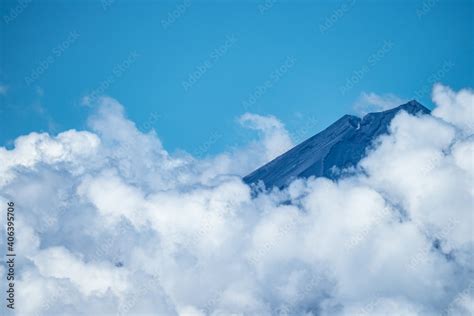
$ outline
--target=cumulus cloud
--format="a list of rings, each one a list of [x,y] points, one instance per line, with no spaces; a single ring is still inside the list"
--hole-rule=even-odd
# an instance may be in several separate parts
[[[437,105],[436,109],[433,111],[433,115],[439,117],[448,122],[460,127],[468,133],[472,134],[474,131],[474,102],[472,98],[473,91],[470,89],[463,89],[458,92],[453,91],[451,88],[438,83],[434,85],[432,96],[434,101]]]
[[[362,92],[357,100],[354,105],[354,110],[360,115],[364,115],[371,112],[377,112],[386,110],[397,106],[403,104],[407,102],[407,100],[403,99],[396,95],[390,93],[381,95],[373,92]]]
[[[142,133],[127,117],[118,101],[108,97],[98,98],[96,110],[88,121],[88,131],[67,131],[54,136],[34,133],[17,138],[14,149],[0,148],[0,204],[15,200],[17,213],[17,314],[22,315],[43,314],[138,315],[469,315],[473,309],[472,279],[474,180],[472,123],[470,117],[474,95],[471,90],[453,91],[447,87],[435,86],[432,99],[436,105],[433,115],[413,116],[403,112],[392,120],[388,134],[379,138],[352,175],[335,182],[324,178],[297,179],[288,188],[255,194],[241,179],[245,173],[287,150],[292,144],[282,123],[275,118],[246,113],[239,119],[242,124],[261,133],[259,139],[240,149],[201,159],[185,153],[171,154],[165,150],[155,132]],[[0,217],[5,218],[6,207],[2,207]],[[3,280],[6,272],[2,266],[0,273]],[[0,239],[0,247],[5,248],[5,240]]]
[[[85,165],[82,159],[86,159],[97,150],[101,140],[94,134],[86,131],[81,131],[69,130],[52,137],[46,133],[39,134],[34,132],[26,136],[21,136],[16,139],[14,143],[15,150],[8,150],[4,147],[0,147],[0,155],[1,159],[0,172],[0,184],[4,184],[14,177],[15,170],[19,170],[20,168],[33,169],[40,163],[54,166],[60,164],[68,164],[70,172]]]
[[[33,262],[38,269],[41,275],[49,278],[66,279],[70,281],[83,295],[88,296],[94,293],[97,295],[102,295],[109,289],[117,293],[124,292],[126,288],[125,277],[126,270],[116,268],[110,264],[105,263],[95,264],[90,263],[86,264],[78,258],[74,256],[66,249],[62,247],[50,247],[41,251],[32,258]]]
[[[287,131],[279,120],[272,116],[263,116],[250,113],[246,113],[241,116],[239,120],[242,125],[255,130],[260,131],[263,135],[263,148],[259,148],[265,150],[260,154],[263,154],[266,160],[269,161],[275,158],[290,149],[293,145],[292,141]]]

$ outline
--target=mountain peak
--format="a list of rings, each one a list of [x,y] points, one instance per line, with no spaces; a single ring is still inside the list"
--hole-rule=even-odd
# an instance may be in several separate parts
[[[415,100],[411,101],[389,110],[370,113],[361,118],[351,115],[345,115],[324,130],[308,139],[245,177],[244,181],[249,184],[262,180],[267,188],[276,187],[283,188],[296,178],[306,178],[312,176],[336,179],[342,175],[339,171],[356,165],[365,155],[367,150],[378,136],[387,133],[390,122],[397,113],[403,110],[413,115],[422,114],[430,114],[430,110]]]
[[[409,113],[410,114],[420,114],[418,113],[425,114],[430,114],[431,112],[430,110],[416,100],[411,100],[404,104],[400,105],[395,108],[382,112],[380,113],[391,112],[397,112],[403,110]]]
[[[431,111],[427,108],[414,99],[393,109],[389,110],[390,111],[395,111],[397,112],[401,110],[405,110],[407,112],[411,114],[417,114],[421,112],[423,114],[429,114]]]
[[[403,110],[410,114],[415,115],[420,113],[423,114],[430,114],[431,112],[430,110],[415,100],[412,100],[408,102],[393,108],[384,111],[378,112],[371,112],[365,115],[364,118],[367,116],[377,115],[378,116],[388,115],[390,114],[397,113],[402,110]]]

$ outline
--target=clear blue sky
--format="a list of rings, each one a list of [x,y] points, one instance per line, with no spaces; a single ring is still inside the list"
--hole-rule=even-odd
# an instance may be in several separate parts
[[[0,28],[1,59],[0,64],[0,145],[11,145],[11,141],[19,135],[38,130],[57,132],[71,128],[82,129],[91,108],[81,104],[83,97],[96,91],[114,97],[124,105],[130,118],[146,131],[152,125],[168,150],[184,149],[191,152],[216,134],[220,135],[209,151],[216,152],[247,140],[251,136],[237,127],[236,118],[246,111],[277,116],[293,133],[310,135],[322,129],[342,115],[350,112],[361,92],[392,93],[406,99],[416,98],[430,108],[429,88],[434,77],[455,89],[473,86],[473,1],[467,1],[359,1],[311,1],[275,2],[271,0],[255,2],[247,1],[218,3],[209,1],[154,2],[150,1],[2,1]],[[316,124],[309,124],[308,118],[316,118]],[[159,117],[150,120],[153,112]],[[353,84],[346,83],[352,76]]]

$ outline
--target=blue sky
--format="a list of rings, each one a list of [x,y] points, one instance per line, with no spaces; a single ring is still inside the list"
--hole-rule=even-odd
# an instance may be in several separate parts
[[[100,1],[65,2],[64,1],[2,1],[0,31],[1,54],[0,67],[0,115],[2,119],[0,143],[9,147],[17,136],[39,130],[54,133],[72,128],[83,129],[94,102],[84,102],[84,96],[107,94],[124,104],[129,117],[144,131],[154,128],[167,149],[196,152],[201,144],[212,143],[209,150],[212,154],[245,142],[253,135],[239,127],[236,119],[246,111],[278,117],[298,139],[308,137],[322,129],[342,115],[351,112],[363,93],[391,94],[405,100],[414,98],[431,108],[430,92],[433,81],[440,81],[454,89],[473,86],[473,3],[468,1],[391,1],[384,4],[373,1],[281,2],[277,1],[220,3],[207,1],[152,2]]]

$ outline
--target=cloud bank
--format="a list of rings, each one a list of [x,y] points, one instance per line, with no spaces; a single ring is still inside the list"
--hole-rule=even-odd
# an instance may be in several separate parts
[[[261,131],[261,139],[243,148],[200,160],[187,153],[171,154],[165,150],[155,132],[142,133],[126,118],[123,107],[114,99],[106,97],[98,99],[97,111],[89,118],[87,131],[71,130],[55,135],[33,133],[16,139],[14,149],[0,148],[0,198],[2,219],[6,217],[6,202],[15,201],[17,241],[16,310],[18,315],[206,315],[469,315],[473,313],[473,222],[474,188],[473,91],[467,89],[456,92],[445,86],[435,85],[432,98],[436,106],[432,116],[412,116],[404,112],[396,116],[390,125],[389,134],[379,138],[351,176],[336,182],[323,178],[297,179],[285,190],[273,190],[255,195],[240,177],[293,145],[284,127],[276,118],[245,114],[239,119],[243,125]],[[1,265],[0,276],[5,281],[6,269]],[[5,240],[1,239],[0,248],[5,249]]]

